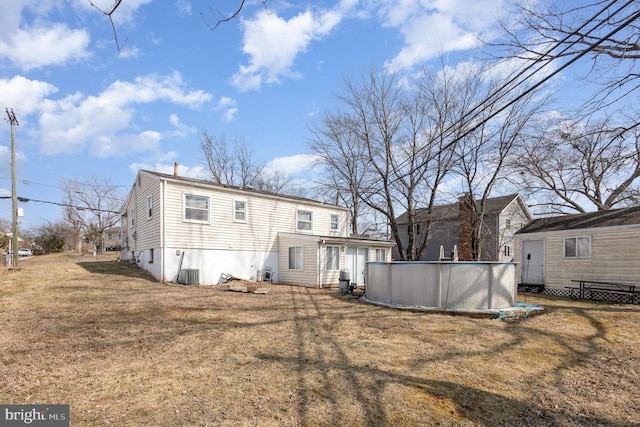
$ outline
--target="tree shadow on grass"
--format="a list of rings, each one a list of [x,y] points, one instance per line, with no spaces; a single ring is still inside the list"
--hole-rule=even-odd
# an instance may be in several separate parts
[[[146,279],[152,281],[157,281],[149,272],[125,261],[115,261],[112,260],[108,261],[96,261],[78,262],[77,265],[89,272],[93,274],[116,275],[134,278]]]
[[[308,290],[292,290],[291,299],[295,314],[296,343],[298,353],[296,357],[286,357],[270,354],[259,354],[259,358],[285,366],[297,375],[299,393],[296,399],[300,425],[313,425],[319,423],[312,416],[317,395],[329,402],[330,413],[326,414],[322,425],[337,425],[345,423],[345,408],[339,404],[346,399],[360,410],[360,425],[375,426],[396,424],[398,420],[425,425],[454,425],[472,423],[483,426],[510,426],[517,425],[540,426],[571,426],[584,425],[622,427],[630,424],[594,414],[573,413],[565,408],[543,406],[539,400],[529,402],[494,393],[462,383],[437,380],[399,373],[393,369],[361,363],[345,347],[344,342],[335,335],[340,329],[340,316],[323,316],[324,309]],[[575,314],[589,323],[594,333],[586,337],[587,345],[582,346],[556,334],[513,324],[506,329],[513,339],[506,343],[478,350],[470,356],[497,357],[509,347],[516,346],[541,334],[567,349],[565,359],[554,370],[558,383],[560,372],[577,364],[588,364],[600,351],[593,342],[606,338],[606,328],[587,309],[572,307]],[[453,351],[415,361],[416,372],[422,367],[442,361],[468,358],[470,353]],[[396,412],[403,407],[409,412],[406,417]]]

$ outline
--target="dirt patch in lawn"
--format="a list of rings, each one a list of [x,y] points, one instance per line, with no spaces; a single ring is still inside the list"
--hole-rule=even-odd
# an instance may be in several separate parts
[[[619,426],[640,425],[640,407],[637,394],[640,389],[640,306],[526,295],[527,301],[545,306],[546,314],[511,322],[410,312],[372,305],[330,289],[312,289],[269,283],[270,293],[262,294],[223,291],[219,286],[188,286],[156,282],[134,265],[116,262],[112,254],[97,258],[65,254],[21,259],[20,270],[0,273],[0,404],[70,404],[71,425],[238,426],[383,426],[387,425],[498,426]]]

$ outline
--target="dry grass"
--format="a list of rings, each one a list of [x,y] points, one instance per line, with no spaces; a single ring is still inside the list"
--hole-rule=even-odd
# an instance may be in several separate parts
[[[226,292],[214,287],[184,286],[154,282],[130,264],[73,255],[54,255],[22,260],[20,271],[0,271],[0,404],[70,404],[72,425],[77,426],[204,426],[338,426],[432,425],[453,426],[640,426],[640,333],[640,307],[555,298],[527,296],[528,301],[540,303],[548,310],[546,314],[514,322],[408,312],[374,306],[340,294],[334,289],[310,289],[274,284],[267,295]]]

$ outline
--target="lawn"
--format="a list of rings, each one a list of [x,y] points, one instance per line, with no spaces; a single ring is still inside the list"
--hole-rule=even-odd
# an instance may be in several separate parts
[[[115,262],[113,254],[97,257],[62,254],[21,259],[19,270],[0,270],[0,404],[70,404],[71,426],[447,426],[640,426],[640,307],[524,294],[520,298],[546,307],[546,313],[512,322],[403,311],[369,304],[331,289],[311,289],[270,283],[268,294],[240,293],[221,290],[218,286],[187,286],[155,282],[132,264]]]

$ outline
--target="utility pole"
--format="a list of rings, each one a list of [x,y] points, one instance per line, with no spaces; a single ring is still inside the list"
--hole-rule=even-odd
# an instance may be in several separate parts
[[[12,108],[11,112],[7,107],[6,111],[11,128],[11,162],[12,184],[12,240],[11,238],[12,246],[12,257],[13,261],[12,265],[14,269],[18,267],[18,214],[17,201],[16,178],[16,163],[15,132],[15,126],[19,125],[18,121],[14,113]]]

